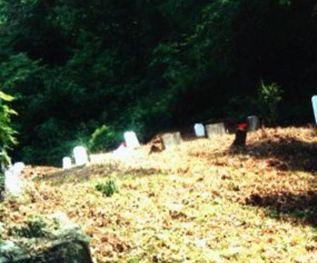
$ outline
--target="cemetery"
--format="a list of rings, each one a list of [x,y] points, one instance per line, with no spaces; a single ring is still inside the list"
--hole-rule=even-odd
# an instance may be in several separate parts
[[[131,131],[123,137],[125,141],[115,151],[102,154],[97,159],[93,154],[89,157],[84,146],[75,146],[72,157],[64,157],[60,168],[51,169],[43,173],[31,174],[36,169],[17,162],[11,169],[14,179],[18,174],[30,183],[23,193],[9,185],[7,198],[0,204],[1,211],[0,215],[2,238],[13,240],[12,231],[16,225],[22,226],[35,216],[50,215],[60,211],[79,227],[81,234],[65,241],[62,236],[55,236],[56,241],[39,250],[31,259],[37,262],[38,257],[46,258],[47,262],[66,259],[74,246],[78,246],[78,262],[150,262],[154,257],[159,261],[199,261],[218,262],[235,260],[243,262],[256,259],[279,261],[286,259],[297,261],[312,262],[315,257],[316,237],[315,177],[317,169],[316,161],[317,141],[315,125],[299,128],[262,128],[248,133],[245,147],[236,152],[230,150],[237,139],[236,134],[225,133],[223,124],[206,124],[207,137],[201,138],[204,134],[200,124],[191,126],[198,139],[184,142],[178,132],[163,133],[154,140],[154,144],[163,143],[163,149],[149,155],[153,142],[141,146],[135,133]],[[8,257],[13,255],[17,258],[30,260],[29,254],[21,252],[19,242],[5,241],[0,247],[3,258],[1,262],[9,262]],[[60,252],[59,243],[68,242],[70,251]],[[238,124],[237,130],[248,127],[244,124]],[[281,245],[291,249],[279,250]],[[87,240],[82,243],[83,234]]]
[[[249,263],[312,263],[317,262],[317,20],[317,2],[284,0],[272,1],[243,0],[181,1],[169,0],[155,1],[135,0],[79,1],[13,0],[0,3],[0,263]]]

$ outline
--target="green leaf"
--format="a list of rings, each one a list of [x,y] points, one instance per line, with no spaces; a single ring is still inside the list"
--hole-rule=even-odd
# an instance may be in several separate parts
[[[8,101],[9,102],[14,100],[14,97],[11,96],[1,91],[0,92],[0,99],[5,100],[3,101]]]

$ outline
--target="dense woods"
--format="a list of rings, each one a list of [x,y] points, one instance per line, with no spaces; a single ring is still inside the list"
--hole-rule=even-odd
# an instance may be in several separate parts
[[[131,129],[137,132],[141,140],[147,140],[159,131],[189,125],[197,121],[218,120],[226,118],[242,118],[249,114],[257,114],[266,119],[268,124],[301,124],[313,121],[310,102],[311,95],[316,91],[317,79],[317,1],[262,0],[102,0],[81,1],[77,0],[0,0],[0,88],[16,98],[10,105],[19,113],[12,119],[19,143],[13,155],[27,162],[56,164],[78,143],[85,144],[91,149],[101,150],[99,145],[104,145],[104,149],[115,147],[120,140],[123,130]]]

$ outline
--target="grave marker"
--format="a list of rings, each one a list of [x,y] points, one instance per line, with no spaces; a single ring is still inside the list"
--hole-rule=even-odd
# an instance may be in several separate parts
[[[76,146],[73,150],[73,152],[75,160],[75,164],[78,166],[82,165],[86,165],[88,162],[88,155],[86,150],[85,147],[81,146]]]
[[[195,133],[196,137],[205,137],[205,129],[204,125],[200,123],[196,123],[194,126]]]
[[[132,149],[134,149],[140,147],[140,144],[136,135],[135,132],[132,131],[128,131],[124,133],[124,137],[126,144],[127,148]]]
[[[314,95],[312,98],[312,102],[314,115],[316,124],[317,124],[317,95]]]
[[[206,130],[209,138],[213,136],[214,135],[222,135],[226,134],[226,131],[224,123],[214,123],[216,124],[212,124],[206,125]]]
[[[260,121],[258,117],[253,115],[252,116],[248,116],[247,119],[248,127],[248,131],[258,131],[256,130],[260,129]]]
[[[72,167],[72,161],[70,157],[64,157],[62,161],[63,165],[63,168],[64,170],[69,169]]]
[[[25,164],[22,162],[16,162],[18,163],[14,163],[13,168],[13,172],[16,174],[21,174],[21,173],[25,167]]]
[[[19,162],[17,163],[16,163],[11,167],[7,170],[5,172],[5,191],[11,194],[11,195],[18,196],[22,194],[23,188],[22,190],[23,185],[22,183],[21,174],[23,170],[25,167],[24,163],[20,162]]]
[[[180,132],[176,132],[174,133],[166,133],[162,135],[161,136],[164,146],[166,149],[171,147],[177,145],[181,144],[182,140]]]

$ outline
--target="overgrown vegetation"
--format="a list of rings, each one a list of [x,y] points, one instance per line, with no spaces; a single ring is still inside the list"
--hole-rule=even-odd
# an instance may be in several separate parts
[[[113,179],[109,179],[105,182],[100,182],[96,184],[95,189],[100,192],[107,197],[111,197],[114,193],[118,192],[118,188],[116,183]]]
[[[8,151],[12,145],[16,143],[16,140],[14,136],[15,133],[11,126],[12,126],[11,121],[11,115],[16,114],[16,112],[11,109],[6,103],[13,101],[13,97],[1,91],[0,92],[0,200],[2,199],[2,195],[4,188],[4,171],[10,162],[10,157],[9,159]]]
[[[28,162],[60,164],[61,158],[71,152],[71,148],[78,143],[88,145],[90,140],[94,141],[98,127],[102,129],[104,148],[110,149],[125,130],[133,130],[137,132],[141,140],[146,140],[159,131],[207,120],[218,120],[229,117],[241,118],[247,115],[262,113],[253,102],[258,98],[258,86],[261,79],[267,88],[273,82],[284,90],[283,99],[278,106],[272,104],[268,112],[269,122],[283,124],[308,122],[313,121],[309,99],[315,90],[316,84],[317,25],[315,1],[243,0],[200,0],[128,1],[124,0],[88,1],[72,0],[68,1],[19,0],[15,1],[0,1],[0,84],[6,92],[15,96],[14,107],[20,115],[13,121],[18,132],[20,144],[15,153],[15,158]],[[270,100],[275,99],[276,94],[271,90]],[[106,132],[101,125],[106,125],[110,130]],[[91,146],[98,151],[99,146]]]
[[[273,125],[276,124],[278,116],[278,104],[281,102],[282,98],[282,92],[283,92],[279,86],[275,83],[274,83],[267,85],[265,85],[262,80],[259,87],[259,95],[258,104],[259,110],[264,119],[266,120],[269,125]]]
[[[115,132],[111,127],[104,125],[102,125],[102,126],[96,129],[91,136],[90,140],[89,141],[89,148],[91,151],[98,152],[102,152],[108,150],[106,149],[111,149],[115,147],[120,141],[118,137],[118,133]]]

